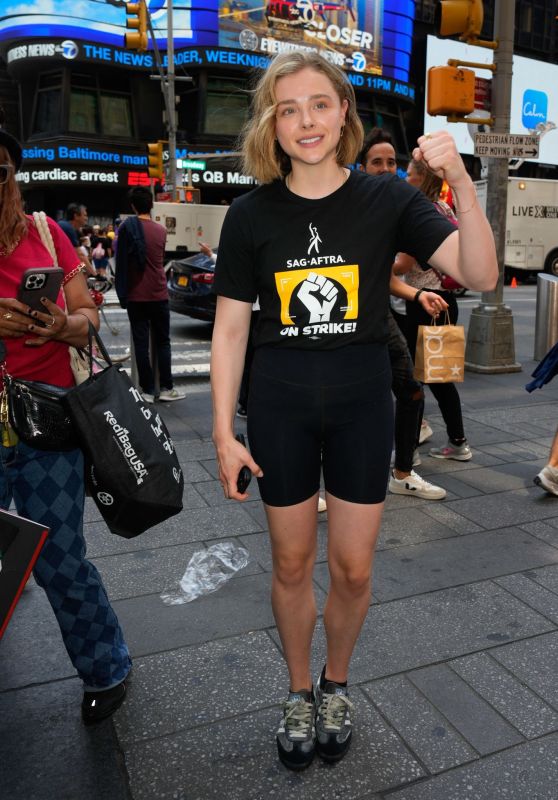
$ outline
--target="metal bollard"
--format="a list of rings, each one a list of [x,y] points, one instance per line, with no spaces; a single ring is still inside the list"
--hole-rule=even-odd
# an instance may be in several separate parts
[[[548,351],[558,340],[558,278],[544,273],[538,273],[537,280],[536,319],[534,357],[535,361],[540,361]]]

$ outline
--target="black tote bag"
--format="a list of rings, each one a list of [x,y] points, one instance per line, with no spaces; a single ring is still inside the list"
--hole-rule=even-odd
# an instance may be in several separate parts
[[[172,440],[159,413],[145,401],[122,368],[112,362],[97,332],[90,326],[90,354],[93,336],[96,340],[100,351],[108,366],[68,392],[63,400],[74,425],[78,439],[86,457],[86,484],[110,531],[125,538],[133,538],[151,527],[180,512],[183,506],[184,480]]]

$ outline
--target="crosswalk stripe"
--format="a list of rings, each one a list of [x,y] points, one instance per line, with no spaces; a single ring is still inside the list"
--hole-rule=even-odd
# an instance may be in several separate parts
[[[192,338],[188,329],[184,330],[184,336],[177,332],[177,324],[183,323],[188,328],[192,322],[188,317],[174,314],[172,318],[171,329],[171,352],[173,377],[179,378],[196,377],[210,377],[210,342],[202,341],[196,338]],[[104,309],[109,326],[117,330],[117,334],[112,334],[102,319],[100,331],[104,342],[110,355],[117,360],[124,359],[130,352],[130,331],[126,310],[117,305],[113,305],[113,297],[117,304],[116,293],[112,291],[105,295],[105,302]],[[129,359],[122,361],[122,366],[129,375],[132,370]]]

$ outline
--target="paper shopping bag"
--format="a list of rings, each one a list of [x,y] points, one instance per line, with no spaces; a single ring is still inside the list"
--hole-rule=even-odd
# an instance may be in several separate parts
[[[414,375],[416,379],[424,383],[440,383],[463,382],[464,376],[465,339],[463,326],[447,324],[443,325],[419,326],[417,338]]]

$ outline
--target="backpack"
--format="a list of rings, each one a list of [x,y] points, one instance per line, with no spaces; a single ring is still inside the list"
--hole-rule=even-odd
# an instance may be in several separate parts
[[[92,256],[95,260],[99,260],[105,258],[105,251],[103,245],[100,240],[92,251]]]

